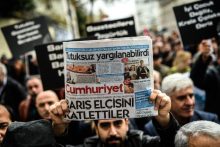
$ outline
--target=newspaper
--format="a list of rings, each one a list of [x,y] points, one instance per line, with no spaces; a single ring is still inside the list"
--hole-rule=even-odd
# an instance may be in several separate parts
[[[152,46],[152,40],[146,36],[139,37],[134,37],[100,40],[64,42],[63,44],[64,48],[64,62],[65,84],[65,97],[67,100],[70,112],[64,117],[69,120],[90,120],[99,119],[122,118],[137,118],[157,115],[158,112],[154,110],[153,104],[149,101],[149,97],[153,88],[153,69]]]

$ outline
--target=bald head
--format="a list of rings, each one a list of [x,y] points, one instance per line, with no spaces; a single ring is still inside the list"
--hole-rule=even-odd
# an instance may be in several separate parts
[[[50,119],[49,110],[50,105],[54,104],[54,103],[59,101],[59,99],[55,92],[50,90],[45,91],[41,92],[37,95],[35,105],[40,116],[45,119]]]

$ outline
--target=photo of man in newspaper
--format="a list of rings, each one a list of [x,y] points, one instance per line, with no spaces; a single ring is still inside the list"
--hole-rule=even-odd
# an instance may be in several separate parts
[[[142,79],[149,78],[149,68],[148,70],[147,66],[144,65],[144,60],[140,60],[140,64],[137,69],[137,79]]]

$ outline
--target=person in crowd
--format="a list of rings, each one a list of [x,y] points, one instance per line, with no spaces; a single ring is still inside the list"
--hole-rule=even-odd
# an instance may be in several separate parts
[[[24,61],[22,59],[18,58],[14,59],[14,58],[10,60],[10,65],[8,73],[9,77],[10,76],[17,81],[24,87],[25,87],[25,83],[26,73]]]
[[[27,122],[22,122],[16,121],[11,123],[8,128],[6,132],[5,136],[2,143],[0,145],[2,147],[65,147],[58,144],[56,144],[56,141],[54,137],[53,132],[51,125],[51,123],[49,120],[41,119],[40,120],[36,120]]]
[[[10,125],[14,118],[13,117],[13,113],[11,108],[7,106],[0,104],[0,147],[3,140],[8,127]]]
[[[28,95],[26,99],[21,102],[19,106],[19,110],[20,116],[22,121],[27,121],[34,120],[39,118],[36,107],[35,106],[35,101],[36,97],[39,93],[43,91],[43,87],[42,82],[40,78],[36,76],[33,76],[28,79],[27,78],[26,86],[28,93]]]
[[[140,60],[140,64],[137,69],[137,79],[144,79],[149,77],[149,69],[144,65],[144,61],[142,60]]]
[[[162,80],[165,76],[167,76],[170,70],[170,67],[166,65],[162,64],[162,58],[160,54],[161,53],[154,53],[153,56],[153,60],[154,70],[158,71],[161,75]]]
[[[35,54],[29,54],[28,56],[27,54],[27,58],[28,66],[27,75],[31,76],[35,75],[39,75],[39,68],[36,56]]]
[[[184,73],[189,75],[189,73],[191,69],[190,64],[191,66],[191,60],[192,56],[190,52],[184,51],[179,51],[176,53],[176,57],[174,58],[173,65],[170,69],[170,73],[169,71],[170,74],[175,73]]]
[[[9,60],[5,54],[3,54],[0,59],[0,62],[6,66],[7,72],[9,69]]]
[[[159,72],[155,70],[153,70],[154,84],[154,89],[156,89],[160,90],[161,86],[161,76]]]
[[[198,48],[198,52],[194,55],[192,68],[190,73],[190,77],[193,81],[195,86],[201,89],[204,89],[204,76],[209,65],[212,65],[216,58],[213,53],[213,49],[211,41],[211,39],[204,39],[199,43]]]
[[[214,113],[217,113],[220,118],[220,109],[218,105],[215,105],[220,103],[220,48],[217,53],[217,60],[215,65],[211,66],[209,66],[205,74],[204,79],[204,89],[206,93],[205,110],[206,111]]]
[[[218,116],[215,114],[197,110],[195,110],[195,98],[193,88],[193,84],[192,80],[188,77],[180,73],[176,73],[168,76],[163,79],[161,87],[161,90],[169,96],[170,96],[172,105],[171,107],[171,111],[174,116],[177,120],[181,126],[187,123],[198,120],[206,120],[215,122],[219,123]],[[146,134],[154,135],[158,135],[158,134],[152,123],[152,120],[145,125],[145,130],[144,130]]]
[[[37,111],[40,117],[44,119],[50,119],[49,107],[53,104],[59,101],[59,99],[55,92],[51,90],[45,90],[47,91],[43,91],[41,92],[37,95],[35,105],[37,109]]]
[[[128,118],[120,119],[108,119],[104,120],[104,119],[94,121],[95,125],[95,129],[97,136],[92,137],[85,140],[83,145],[80,145],[85,147],[90,146],[98,147],[119,146],[133,147],[134,146],[163,146],[170,147],[174,146],[174,137],[178,128],[178,124],[170,113],[171,103],[170,98],[164,93],[158,90],[153,90],[150,96],[150,100],[155,104],[155,110],[158,110],[158,116],[153,117],[153,122],[160,134],[160,138],[158,137],[143,136],[143,132],[136,130],[129,130],[128,125]],[[63,120],[64,115],[69,111],[67,102],[66,100],[62,100],[56,103],[50,107],[50,112],[53,125],[54,133],[56,136],[63,135],[67,135],[71,131],[67,130],[69,125],[69,123]],[[77,138],[72,138],[73,140]]]
[[[220,81],[219,76],[220,70],[219,66],[220,62],[219,60],[219,56],[220,54],[218,49],[212,49],[218,47],[216,46],[214,47],[211,39],[203,39],[199,45],[199,50],[197,54],[195,56],[194,63],[191,72],[190,76],[194,82],[196,87],[200,88],[200,89],[205,91],[206,95],[205,106],[205,111],[216,113],[220,116],[220,111],[218,107],[212,103],[217,103],[219,102],[219,98],[220,92],[219,94]]]
[[[175,147],[219,147],[220,145],[220,125],[216,123],[208,121],[202,120],[201,121],[197,121],[191,122],[181,127],[178,131],[175,137]]]
[[[10,106],[13,110],[15,116],[15,120],[19,120],[19,110],[18,110],[20,102],[26,98],[27,97],[25,89],[22,86],[22,85],[12,78],[8,76],[7,75],[7,70],[5,66],[1,62],[0,64],[0,102],[3,104]]]
[[[170,67],[171,67],[176,54],[176,50],[175,50],[171,48],[171,44],[167,42],[165,42],[163,46],[160,51],[160,52],[162,56],[162,64],[167,66]]]

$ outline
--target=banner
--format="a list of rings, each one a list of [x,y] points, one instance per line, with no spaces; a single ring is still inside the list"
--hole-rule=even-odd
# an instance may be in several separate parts
[[[135,23],[134,18],[132,17],[128,17],[130,18],[126,18],[117,20],[109,21],[105,21],[97,23],[87,24],[86,27],[87,36],[90,37],[95,37],[98,39],[116,38],[123,37],[127,37],[136,36]]]
[[[63,42],[57,42],[55,43],[51,43],[43,45],[36,46],[35,49],[36,53],[42,81],[44,89],[45,90],[54,89],[58,89],[64,87],[64,76],[63,69],[64,71],[63,50]]]
[[[220,1],[216,0],[208,0],[204,1],[200,1],[187,4],[179,6],[173,8],[179,30],[184,46],[195,44],[197,44],[203,39],[211,38],[213,37],[217,38],[219,36],[218,33],[220,33]]]
[[[152,40],[148,37],[136,37],[91,41],[84,41],[64,42],[64,64],[65,86],[65,98],[67,99],[70,110],[70,113],[66,115],[65,119],[76,120],[88,120],[99,119],[122,118],[142,117],[153,116],[157,114],[152,103],[149,101],[149,97],[153,88],[153,71]]]
[[[4,36],[6,40],[11,52],[12,52],[13,57],[18,57],[23,54],[34,49],[34,46],[41,44],[50,42],[52,40],[51,39],[46,22],[44,18],[45,17],[39,17],[34,19],[25,21],[12,25],[1,28]]]

